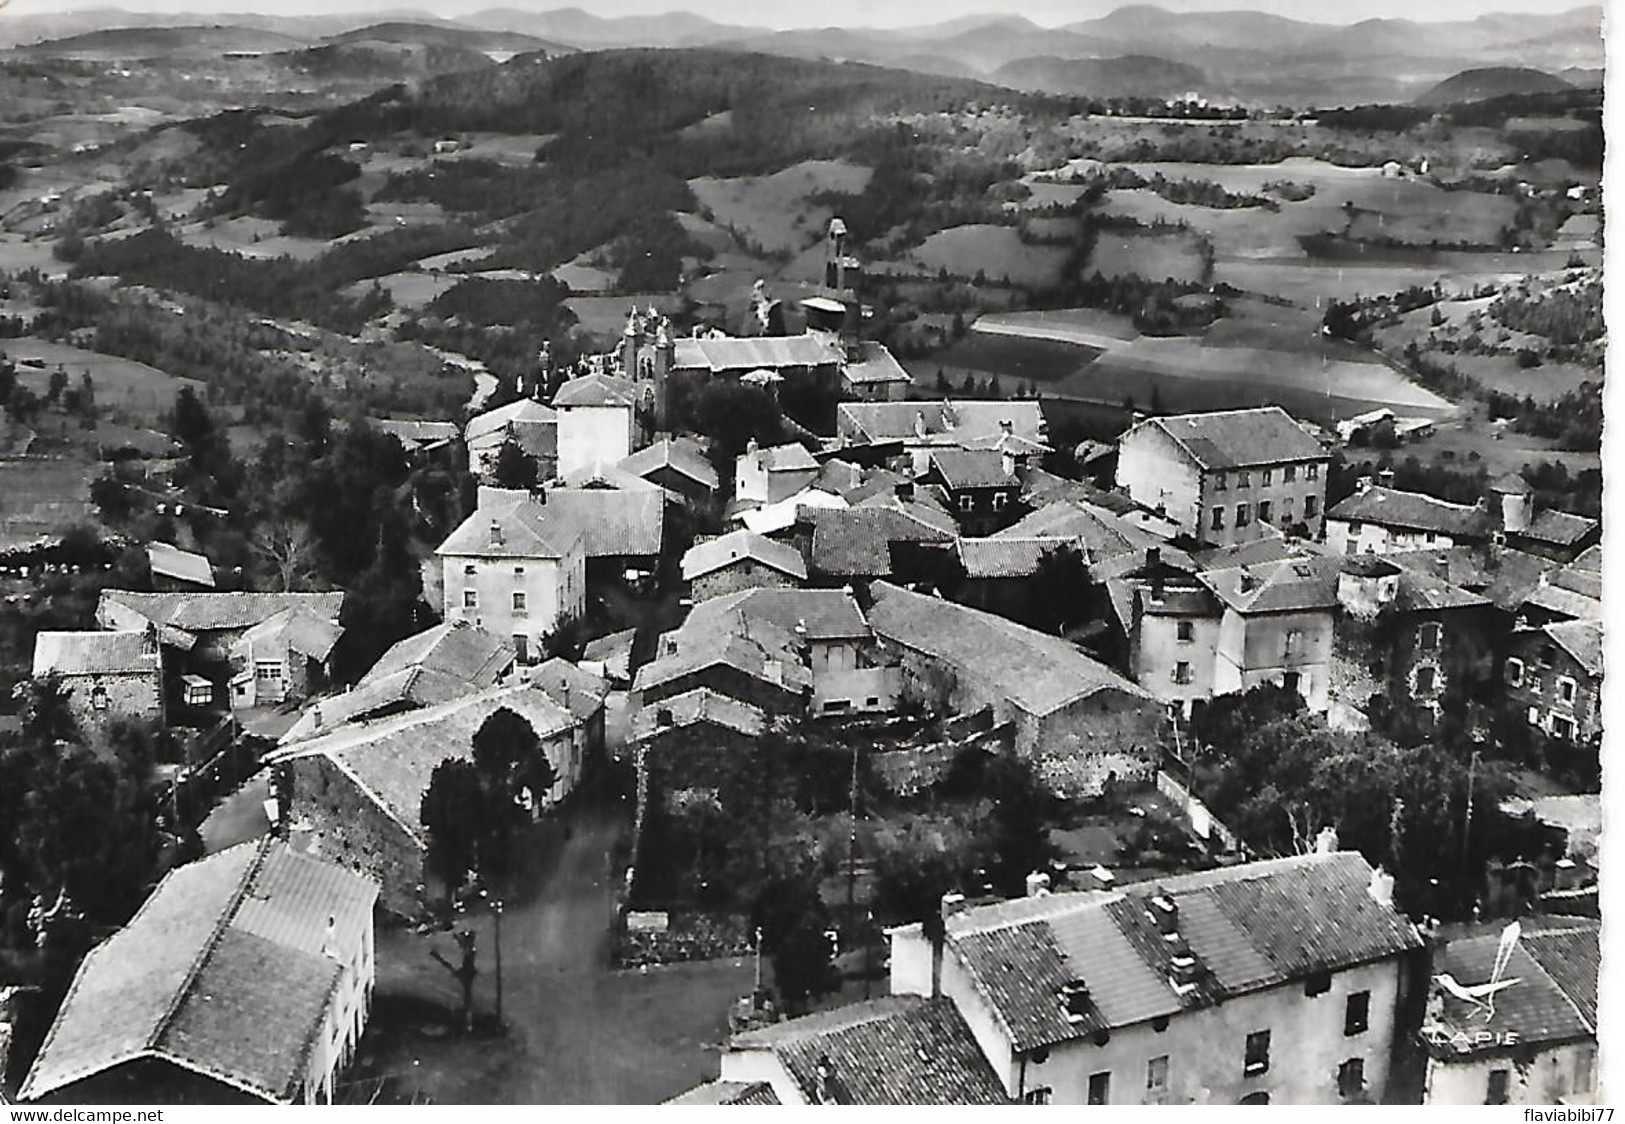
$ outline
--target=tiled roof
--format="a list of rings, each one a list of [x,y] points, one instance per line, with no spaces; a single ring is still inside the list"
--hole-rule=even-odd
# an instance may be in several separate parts
[[[1175,415],[1148,419],[1124,435],[1124,440],[1142,426],[1161,429],[1187,452],[1198,465],[1207,470],[1225,469],[1327,458],[1326,449],[1282,408],[1271,406],[1261,408]]]
[[[1097,487],[1087,482],[1059,476],[1037,467],[1029,466],[1024,484],[1023,498],[1034,507],[1067,500],[1083,502],[1121,516],[1137,511],[1137,505],[1125,495]]]
[[[1337,580],[1340,563],[1338,558],[1307,554],[1274,562],[1250,566],[1234,566],[1220,570],[1204,570],[1197,577],[1228,606],[1241,613],[1291,612],[1330,609],[1337,605]]]
[[[1517,535],[1530,540],[1561,546],[1570,546],[1596,531],[1599,525],[1597,520],[1570,513],[1549,510],[1545,510],[1538,513],[1527,528]]]
[[[1555,642],[1571,655],[1592,676],[1601,677],[1603,673],[1603,627],[1600,619],[1585,619],[1557,622],[1546,625],[1543,630]]]
[[[646,479],[659,469],[668,468],[690,479],[708,489],[715,490],[720,486],[716,470],[697,443],[686,437],[663,439],[633,453],[617,466],[624,472]]]
[[[1014,474],[1006,471],[1003,453],[991,450],[944,449],[933,452],[930,459],[934,472],[950,490],[986,488],[1017,487],[1020,481]]]
[[[1196,552],[1192,555],[1202,570],[1220,570],[1238,566],[1247,566],[1278,561],[1282,559],[1296,557],[1303,553],[1303,544],[1287,538],[1274,528],[1269,528],[1270,533],[1248,541]]]
[[[1427,612],[1487,606],[1491,604],[1490,600],[1481,594],[1469,592],[1439,577],[1422,570],[1401,569],[1394,603],[1398,609],[1415,612]]]
[[[1554,573],[1549,581],[1538,584],[1530,590],[1523,600],[1520,608],[1533,607],[1562,617],[1579,620],[1599,620],[1602,615],[1602,606],[1598,597],[1569,588],[1559,580],[1559,573]]]
[[[1010,1103],[1001,1083],[954,1003],[946,998],[928,999],[912,996],[893,996],[848,1005],[737,1035],[729,1042],[729,1051],[767,1049],[774,1054],[810,1102],[861,1105],[982,1105]],[[827,1087],[818,1070],[821,1059],[833,1069]]]
[[[860,345],[860,358],[845,364],[843,375],[848,384],[856,386],[912,382],[911,377],[884,345],[871,341],[863,341]]]
[[[933,402],[848,402],[838,404],[839,432],[854,432],[868,443],[921,440],[926,442],[970,447],[967,443],[983,438],[996,437],[1002,432],[1001,422],[1010,421],[1012,433],[1041,444],[1045,433],[1045,423],[1040,403],[1033,400],[956,400]]]
[[[796,579],[805,579],[807,575],[805,562],[798,551],[791,547],[747,530],[739,530],[714,538],[697,542],[682,556],[681,567],[683,580],[688,581],[727,567],[742,560],[751,559]]]
[[[201,592],[151,593],[106,589],[102,594],[103,602],[115,602],[139,613],[160,626],[192,633],[221,630],[247,629],[289,608],[304,608],[321,619],[337,622],[346,596],[343,592],[311,593]]]
[[[846,499],[818,488],[809,487],[780,501],[739,511],[736,516],[748,530],[761,534],[771,534],[793,526],[803,510],[844,510],[849,506]]]
[[[967,577],[977,579],[1024,578],[1037,573],[1042,559],[1046,554],[1064,547],[1077,545],[1073,539],[1054,537],[1024,538],[997,536],[988,538],[960,538],[957,543],[958,556]]]
[[[664,729],[708,724],[754,737],[766,728],[766,715],[755,706],[702,687],[660,700],[656,705],[642,708],[633,715],[631,735],[633,741],[644,741],[656,736]]]
[[[1422,493],[1404,491],[1380,486],[1370,486],[1349,496],[1327,512],[1327,518],[1352,522],[1366,522],[1386,527],[1435,532],[1458,539],[1487,538],[1494,528],[1492,518],[1486,510],[1477,506],[1453,504]]]
[[[583,649],[583,659],[591,661],[604,661],[629,656],[636,639],[636,628],[619,631],[597,638],[587,643]]]
[[[526,681],[547,693],[553,701],[570,712],[577,720],[586,721],[602,709],[609,689],[607,683],[596,675],[560,657],[555,657],[537,666],[525,669],[523,674]]]
[[[155,644],[149,648],[149,634],[145,631],[42,631],[36,634],[32,674],[36,677],[48,675],[118,675],[133,674],[156,675],[160,667],[160,658]]]
[[[204,588],[214,588],[215,582],[212,568],[207,558],[201,554],[185,551],[166,543],[154,542],[147,545],[146,549],[150,570],[155,575],[186,581]]]
[[[836,589],[801,589],[759,588],[708,599],[695,605],[684,624],[684,632],[725,627],[724,622],[735,619],[764,622],[781,630],[814,641],[868,639],[871,632],[859,606],[850,593]]]
[[[1513,612],[1539,583],[1541,575],[1557,568],[1555,563],[1524,552],[1502,547],[1458,547],[1395,552],[1384,556],[1390,561],[1407,569],[1424,571],[1462,588],[1482,593],[1503,611]]]
[[[323,756],[354,781],[360,791],[398,824],[413,840],[424,841],[420,820],[421,799],[435,766],[447,759],[471,759],[471,740],[478,727],[496,710],[506,708],[522,716],[543,742],[573,728],[579,721],[542,690],[524,684],[490,688],[440,704],[370,722],[358,722],[273,752],[268,762]]]
[[[792,442],[785,444],[752,450],[741,455],[741,460],[755,460],[764,471],[816,471],[819,467],[816,461],[803,445]]]
[[[557,510],[527,498],[479,507],[467,517],[436,550],[436,555],[449,556],[557,559],[567,556],[582,538],[583,530],[576,520],[560,516]]]
[[[241,653],[247,658],[264,658],[284,650],[294,652],[318,661],[326,661],[344,630],[341,626],[302,607],[286,608],[246,631],[233,647],[233,654]]]
[[[1372,900],[1368,891],[1372,870],[1357,852],[1337,852],[1263,861],[1131,885],[1120,891],[1067,893],[965,911],[948,917],[947,941],[1010,1036],[1017,1051],[1027,1051],[1114,1027],[1121,1027],[1325,971],[1343,969],[1420,947],[1422,938],[1401,914]],[[1150,911],[1149,899],[1162,892],[1178,906],[1178,930],[1207,972],[1197,992],[1181,997],[1169,982],[1169,950]],[[1078,980],[1088,988],[1089,1007],[1080,1021],[1069,1020],[1061,1005],[1060,988]]]
[[[995,688],[1020,710],[1042,716],[1104,689],[1150,699],[1144,690],[1062,638],[1035,631],[992,614],[907,590],[883,581],[874,583],[869,622],[876,636],[951,664],[958,672]]]
[[[552,403],[555,409],[574,407],[634,407],[636,399],[636,385],[631,379],[600,373],[594,373],[567,380],[555,394]]]
[[[326,731],[354,720],[394,710],[433,705],[492,686],[514,662],[516,654],[510,642],[467,621],[455,621],[436,626],[394,644],[350,690],[313,702],[281,740],[285,744]]]
[[[760,369],[775,370],[790,367],[812,367],[836,364],[842,361],[842,352],[829,338],[811,333],[789,336],[678,338],[674,342],[674,369],[703,369],[715,373],[727,371],[748,372]]]
[[[885,504],[867,505],[842,511],[812,511],[811,570],[832,576],[879,577],[892,573],[891,546],[895,542],[949,543],[958,536],[953,521],[934,507],[918,502],[897,501],[893,499]]]
[[[1443,1003],[1436,1022],[1424,1023],[1423,1037],[1433,1055],[1444,1058],[1505,1051],[1497,1042],[1513,1035],[1524,1048],[1595,1038],[1599,960],[1599,923],[1575,917],[1570,926],[1524,932],[1512,951],[1501,978],[1517,981],[1495,993],[1493,1015],[1486,1020],[1486,1008],[1456,998],[1440,987]],[[1491,981],[1503,930],[1499,925],[1479,935],[1453,940],[1434,953],[1435,976],[1448,974],[1463,987],[1472,987]]]
[[[164,1059],[269,1101],[288,1102],[302,1083],[313,1037],[320,1032],[334,982],[365,937],[378,891],[377,883],[337,866],[292,853],[284,843],[268,838],[236,846],[169,872],[129,924],[89,954],[81,966],[21,1092],[24,1099],[36,1099],[115,1066],[144,1057]],[[328,918],[333,918],[340,961],[323,954]]]
[[[549,518],[565,526],[579,528],[587,557],[651,556],[660,553],[664,523],[664,492],[641,478],[611,469],[603,475],[611,487],[589,482],[576,486],[550,489],[547,493],[546,507],[551,511]]]
[[[1111,510],[1078,498],[1047,503],[1008,528],[995,533],[994,538],[1065,538],[1078,543],[1093,574],[1099,580],[1123,575],[1144,564],[1149,550],[1156,549],[1164,562],[1185,570],[1196,570],[1196,564],[1185,552],[1169,545],[1164,539],[1129,522]]]
[[[557,414],[551,407],[530,399],[520,399],[513,402],[478,415],[468,422],[464,432],[466,442],[471,445],[476,444],[480,438],[499,434],[513,424],[556,426]]]
[[[719,1080],[706,1082],[663,1103],[670,1106],[775,1105],[780,1103],[769,1084],[765,1082],[736,1082]]]
[[[724,666],[797,696],[805,692],[813,685],[811,673],[792,651],[742,635],[728,634],[717,643],[699,644],[694,643],[680,644],[677,650],[643,665],[636,673],[633,690],[641,692],[715,666]]]
[[[370,419],[369,424],[378,431],[393,436],[404,445],[425,445],[438,444],[456,440],[459,435],[459,428],[454,422],[441,421],[380,419]]]

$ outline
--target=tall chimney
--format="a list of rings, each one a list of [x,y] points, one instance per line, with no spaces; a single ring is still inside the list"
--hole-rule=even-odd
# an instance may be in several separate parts
[[[1380,486],[1386,488],[1393,488],[1395,481],[1395,473],[1390,469],[1383,469],[1378,474],[1377,481]]]
[[[1380,865],[1373,871],[1368,888],[1368,895],[1372,900],[1380,905],[1393,907],[1394,877]]]
[[[816,1064],[817,1089],[815,1095],[819,1104],[836,1104],[834,1081],[836,1070],[833,1061],[826,1055],[820,1055]]]

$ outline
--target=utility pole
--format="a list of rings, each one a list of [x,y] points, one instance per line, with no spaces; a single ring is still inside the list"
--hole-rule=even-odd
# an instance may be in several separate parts
[[[1469,844],[1472,812],[1473,808],[1476,768],[1480,755],[1479,751],[1475,749],[1471,755],[1469,765],[1463,827],[1462,852],[1462,862],[1464,873],[1467,869],[1469,864]]]

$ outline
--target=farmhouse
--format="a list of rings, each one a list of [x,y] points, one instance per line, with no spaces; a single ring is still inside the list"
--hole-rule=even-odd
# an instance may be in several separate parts
[[[155,632],[151,627],[128,631],[41,631],[36,635],[32,671],[34,678],[53,677],[68,691],[66,705],[82,730],[93,730],[116,718],[143,718],[163,722],[165,714],[162,663]]]
[[[1279,527],[1312,539],[1320,535],[1328,453],[1289,415],[1279,406],[1152,418],[1131,427],[1120,439],[1115,483],[1138,504],[1172,520],[1181,533],[1202,544],[1219,545],[1247,541]]]
[[[246,631],[288,609],[302,609],[336,627],[343,605],[345,593],[172,592],[154,593],[109,589],[102,592],[96,612],[97,625],[105,629],[144,629],[149,623],[157,627],[161,644],[186,655],[193,661],[224,661]]]
[[[950,552],[959,532],[953,520],[939,506],[916,497],[913,483],[899,484],[894,495],[877,495],[857,506],[840,510],[801,509],[799,519],[809,527],[806,550],[811,578],[836,584],[851,580],[894,577],[902,581],[922,570],[922,552]]]
[[[1014,748],[1055,792],[1070,796],[1098,796],[1112,782],[1129,783],[1151,779],[1156,769],[1163,710],[1152,695],[1066,641],[980,611],[877,580],[870,589],[875,600],[868,621],[889,661],[901,664],[900,697],[964,715],[989,710],[995,722],[1014,724]]]
[[[1045,442],[1046,424],[1038,401],[986,400],[931,402],[842,402],[837,408],[836,433],[838,448],[850,448],[867,445],[896,446],[909,458],[915,477],[925,474],[931,452],[941,449],[993,448],[1005,440],[1027,452],[1049,451]]]
[[[758,587],[792,587],[803,583],[808,575],[802,555],[792,547],[745,530],[739,530],[714,538],[697,541],[682,557],[681,564],[682,579],[689,584],[692,598],[697,602],[720,595]]]
[[[1598,619],[1553,622],[1539,627],[1518,629],[1513,634],[1503,669],[1505,692],[1502,703],[1506,713],[1557,740],[1585,746],[1595,745],[1601,734],[1601,695],[1603,684],[1602,622]]]
[[[1501,528],[1506,545],[1561,562],[1573,561],[1600,541],[1601,526],[1599,521],[1570,513],[1538,508],[1534,501],[1531,488],[1520,476],[1510,475],[1493,483],[1492,488],[1500,503]]]
[[[1321,1104],[1382,1102],[1390,1080],[1390,1057],[1405,1028],[1400,1006],[1423,941],[1416,930],[1391,904],[1392,879],[1354,852],[1316,853],[1140,882],[1119,890],[1061,893],[971,908],[945,897],[943,921],[934,934],[919,922],[890,930],[892,995],[943,996],[957,1008],[1009,1098],[1029,1104]]]
[[[272,705],[306,698],[321,688],[329,672],[329,658],[343,630],[339,625],[301,605],[284,609],[246,631],[229,652],[231,706],[235,709]]]
[[[791,443],[763,449],[752,439],[747,446],[746,451],[737,458],[735,476],[735,499],[742,505],[767,505],[787,499],[811,485],[819,473],[819,465],[801,444]]]
[[[447,621],[464,621],[512,639],[517,658],[523,663],[540,651],[543,639],[563,622],[577,618],[584,611],[586,581],[581,529],[572,522],[547,517],[543,505],[527,498],[482,496],[482,505],[437,548],[443,569],[443,615]]]
[[[168,872],[129,924],[88,953],[20,1090],[21,1099],[79,1103],[332,1103],[339,1076],[350,1060],[367,1022],[375,978],[373,920],[377,883],[268,838],[241,844]]]
[[[990,449],[967,450],[945,449],[930,452],[927,470],[920,481],[935,487],[963,534],[975,536],[989,535],[1013,522],[1018,516],[1021,484],[1015,455]]]
[[[550,407],[526,397],[476,416],[469,421],[463,431],[468,454],[470,471],[482,479],[493,471],[500,448],[510,440],[538,465],[538,479],[548,479],[554,475],[558,454],[558,414]]]
[[[1495,529],[1495,520],[1485,507],[1450,503],[1426,494],[1393,489],[1391,473],[1383,473],[1383,483],[1373,484],[1369,478],[1361,480],[1356,491],[1327,513],[1325,530],[1328,549],[1335,554],[1385,553],[1416,549],[1487,543]]]
[[[542,807],[563,799],[578,783],[585,763],[576,730],[585,723],[539,687],[511,685],[494,687],[446,702],[371,722],[352,723],[331,732],[278,749],[266,758],[284,778],[288,804],[281,817],[309,828],[312,854],[369,876],[381,885],[380,906],[400,916],[416,915],[421,888],[433,882],[423,862],[427,836],[420,819],[421,803],[435,766],[448,759],[471,759],[473,736],[486,719],[500,709],[510,710],[529,723],[558,781],[550,792],[536,795]]]
[[[1268,682],[1301,694],[1309,710],[1324,711],[1328,707],[1335,607],[1337,603],[1338,560],[1300,551],[1271,562],[1204,569],[1196,577],[1222,605],[1212,682],[1214,695],[1241,692]]]
[[[661,487],[669,500],[703,508],[714,502],[720,489],[717,473],[700,444],[690,437],[660,438],[626,458],[617,465],[621,471]]]
[[[346,692],[311,702],[281,740],[283,745],[329,731],[345,724],[441,703],[494,686],[513,670],[517,654],[508,639],[463,620],[453,620],[402,640],[387,650],[367,673]]]
[[[567,380],[555,394],[552,404],[557,416],[557,462],[555,472],[559,477],[570,479],[614,466],[630,455],[636,443],[635,386],[630,379],[599,373],[594,373]]]

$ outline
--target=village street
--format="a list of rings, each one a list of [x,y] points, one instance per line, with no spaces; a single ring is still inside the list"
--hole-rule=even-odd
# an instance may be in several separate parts
[[[468,1040],[452,1034],[460,993],[455,979],[429,956],[432,948],[455,960],[450,934],[384,930],[378,934],[379,979],[373,1020],[349,1086],[351,1098],[367,1100],[385,1077],[379,1100],[445,1103],[654,1103],[717,1075],[716,1045],[724,1038],[728,1005],[752,986],[750,961],[714,961],[638,971],[613,972],[608,965],[616,896],[611,853],[628,828],[628,810],[612,798],[589,797],[572,808],[541,844],[539,868],[528,876],[529,897],[506,907],[502,926],[505,1037],[480,1033]],[[494,931],[488,914],[471,921],[480,939],[475,1009],[483,1020],[492,1014],[495,994]]]

